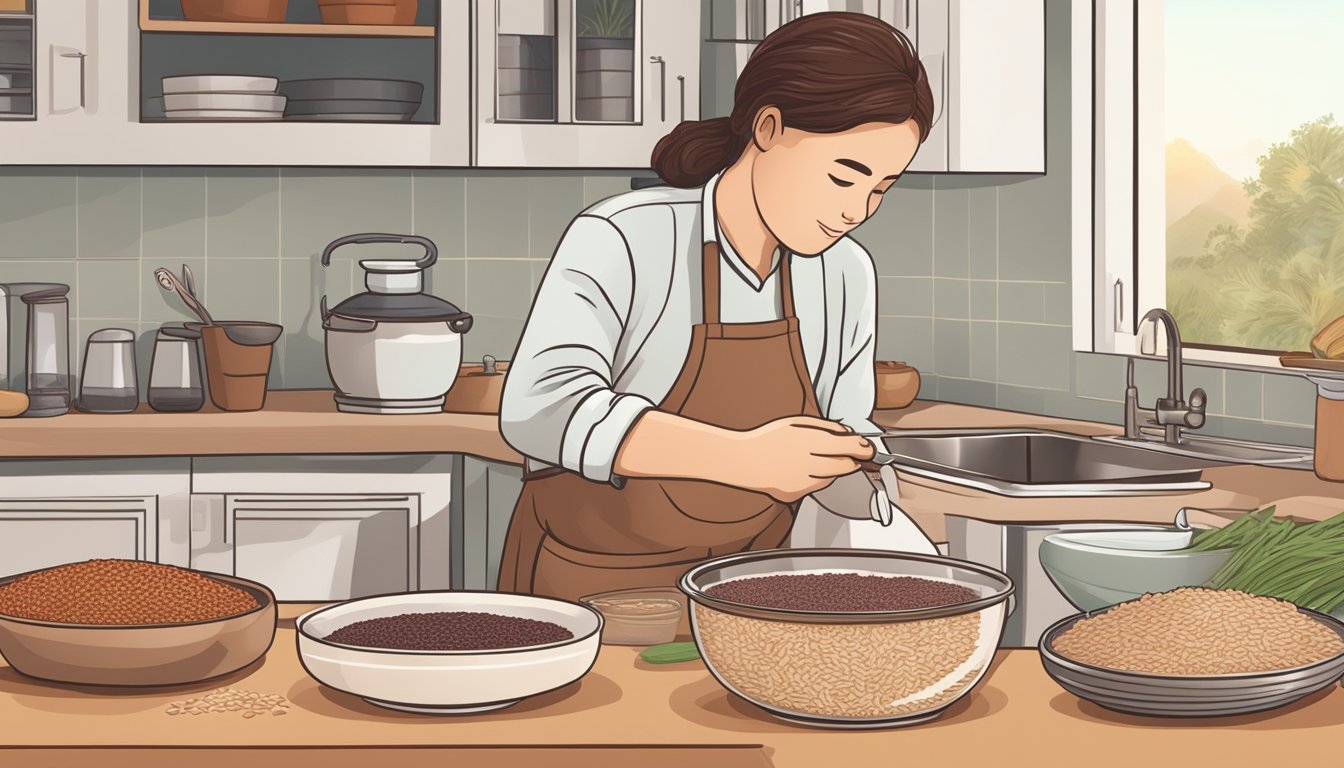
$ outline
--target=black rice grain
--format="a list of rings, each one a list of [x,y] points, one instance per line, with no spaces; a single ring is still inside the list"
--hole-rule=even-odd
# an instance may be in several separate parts
[[[866,575],[854,573],[822,573],[818,574],[783,574],[738,579],[709,587],[705,592],[711,597],[756,607],[807,611],[840,612],[893,611],[936,607],[970,601],[979,597],[978,593],[965,586],[915,577]]]
[[[444,651],[491,650],[532,646],[572,639],[574,634],[556,623],[482,612],[434,612],[430,613],[412,613],[355,622],[337,629],[324,639],[331,642],[360,647],[403,650]]]

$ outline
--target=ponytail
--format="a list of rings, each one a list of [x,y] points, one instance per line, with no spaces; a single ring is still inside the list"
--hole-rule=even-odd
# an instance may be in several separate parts
[[[689,188],[702,186],[715,174],[733,164],[744,147],[744,142],[735,135],[728,116],[706,120],[682,122],[658,142],[652,153],[651,164],[663,181],[674,187]]]

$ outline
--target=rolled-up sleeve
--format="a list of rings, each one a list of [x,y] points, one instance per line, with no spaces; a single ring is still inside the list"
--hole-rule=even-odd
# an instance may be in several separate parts
[[[610,482],[616,454],[634,423],[654,404],[645,398],[613,390],[613,360],[630,315],[634,284],[634,270],[629,248],[620,231],[605,218],[581,214],[567,228],[537,294],[514,360],[510,366],[501,403],[500,424],[503,437],[514,449],[535,460],[562,467],[599,482]]]
[[[875,400],[876,296],[876,277],[873,263],[869,255],[855,244],[853,258],[847,259],[840,273],[842,280],[842,307],[837,312],[828,306],[828,318],[839,318],[840,336],[838,373],[826,417],[849,426],[860,434],[879,435],[883,430],[870,420]]]

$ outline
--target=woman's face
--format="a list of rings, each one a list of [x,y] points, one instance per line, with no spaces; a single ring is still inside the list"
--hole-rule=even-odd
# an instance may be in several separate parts
[[[766,226],[779,242],[791,252],[811,256],[826,250],[838,239],[876,212],[887,190],[910,163],[919,145],[919,130],[916,122],[864,124],[840,133],[811,133],[787,127],[779,131],[779,112],[773,108],[763,110],[756,123],[756,146],[761,150],[753,162],[752,181],[756,204]]]

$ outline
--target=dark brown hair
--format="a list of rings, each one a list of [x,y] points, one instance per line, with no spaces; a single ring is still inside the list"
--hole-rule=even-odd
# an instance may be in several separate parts
[[[657,143],[652,154],[652,167],[668,185],[686,188],[699,186],[737,160],[751,139],[755,117],[762,108],[774,106],[781,110],[784,126],[814,133],[835,133],[873,122],[898,124],[914,118],[923,142],[932,125],[933,95],[913,44],[899,31],[875,17],[845,12],[826,12],[807,15],[786,24],[766,37],[752,54],[737,81],[732,116],[681,123]]]

